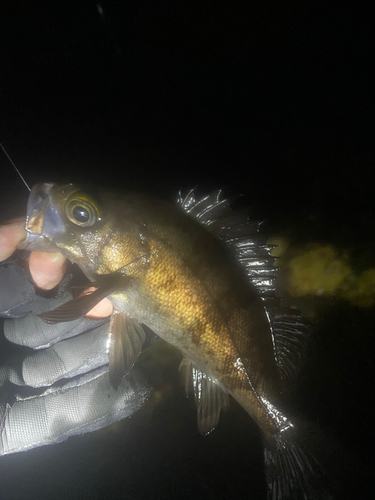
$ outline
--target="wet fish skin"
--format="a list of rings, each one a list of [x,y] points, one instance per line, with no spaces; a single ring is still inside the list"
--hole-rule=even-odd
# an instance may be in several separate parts
[[[196,220],[177,208],[159,199],[130,193],[124,196],[89,194],[72,185],[48,184],[35,185],[30,194],[26,227],[31,250],[42,239],[73,262],[78,264],[89,279],[96,282],[98,289],[91,295],[92,299],[82,298],[53,316],[54,311],[42,319],[51,321],[73,319],[74,314],[83,315],[97,301],[107,295],[116,308],[111,320],[110,372],[116,373],[114,380],[132,366],[142,346],[142,334],[138,324],[145,324],[166,341],[179,348],[184,357],[183,365],[187,371],[187,385],[193,384],[198,405],[198,422],[201,432],[207,432],[217,425],[221,409],[225,407],[229,393],[257,423],[270,449],[266,454],[266,461],[273,470],[270,485],[272,498],[286,498],[294,487],[292,477],[299,468],[298,488],[307,491],[304,470],[310,466],[303,449],[294,443],[294,425],[282,411],[282,378],[275,356],[275,340],[262,299],[229,249]],[[126,351],[130,352],[130,360],[121,359]]]
[[[120,288],[109,296],[115,306],[136,320],[147,325],[166,341],[176,346],[205,373],[216,380],[224,391],[232,395],[256,421],[265,433],[277,432],[277,426],[269,417],[268,411],[260,397],[275,401],[280,388],[280,377],[275,363],[269,324],[259,295],[249,284],[245,275],[228,251],[213,235],[189,216],[163,201],[140,195],[131,194],[120,198],[108,195],[99,202],[71,186],[43,185],[32,188],[31,200],[42,193],[46,202],[36,215],[28,217],[27,232],[43,235],[69,259],[78,264],[89,278],[115,273],[132,278],[125,291]],[[97,221],[91,228],[74,225],[64,214],[67,202],[76,197],[92,205],[98,213]],[[56,213],[60,219],[56,225]]]

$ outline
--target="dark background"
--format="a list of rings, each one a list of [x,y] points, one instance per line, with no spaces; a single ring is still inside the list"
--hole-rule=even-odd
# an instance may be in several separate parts
[[[374,131],[374,62],[371,15],[356,3],[336,9],[333,2],[312,2],[132,1],[103,1],[99,4],[92,1],[9,2],[2,7],[0,18],[0,140],[30,185],[40,181],[89,182],[103,186],[141,190],[173,200],[180,188],[185,191],[196,185],[203,191],[221,188],[229,195],[241,192],[257,218],[269,220],[270,231],[288,235],[292,243],[327,242],[347,251],[360,263],[362,258],[372,266],[375,237],[373,197]],[[98,433],[0,460],[0,497],[10,499],[42,498],[143,499],[204,499],[251,498],[262,500],[265,496],[260,440],[249,419],[239,410],[226,413],[218,429],[205,440],[196,434],[194,410],[179,389],[156,410],[148,426],[135,417],[107,434]],[[318,331],[320,350],[309,366],[310,377],[300,391],[301,401],[317,420],[357,458],[358,467],[342,477],[342,489],[352,496],[370,495],[372,438],[374,311],[354,308],[344,303],[336,303],[321,315]],[[28,192],[1,151],[0,201],[2,217],[24,213]]]

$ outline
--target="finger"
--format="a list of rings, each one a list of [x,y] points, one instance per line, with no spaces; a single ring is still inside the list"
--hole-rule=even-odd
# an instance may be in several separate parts
[[[47,299],[36,295],[34,285],[31,281],[28,273],[24,268],[13,262],[6,266],[0,266],[0,317],[7,317],[11,318],[15,317],[24,316],[39,305],[47,301]]]
[[[14,252],[18,244],[19,243],[26,238],[25,222],[25,218],[23,217],[21,218],[13,219],[6,224],[0,226],[0,262],[10,257]]]
[[[4,333],[6,338],[13,343],[37,349],[46,348],[62,340],[79,335],[84,332],[94,328],[109,320],[101,319],[96,319],[82,318],[73,321],[54,324],[48,324],[36,315],[39,313],[48,310],[52,310],[73,298],[68,291],[63,296],[45,301],[32,313],[20,318],[4,321]]]
[[[105,427],[119,420],[130,416],[144,405],[150,396],[152,390],[145,380],[144,372],[138,368],[134,368],[130,374],[122,380],[118,388],[114,389],[110,382],[108,373],[103,373],[104,367],[74,379],[63,388],[55,388],[45,392],[41,395],[32,398],[18,399],[11,407],[0,404],[0,420],[2,424],[3,431],[0,435],[0,456],[7,454],[23,451],[43,445],[58,443],[73,435],[82,434]]]
[[[48,290],[54,289],[62,279],[66,269],[66,258],[59,252],[54,253],[40,252],[31,252],[29,260],[29,270],[36,286],[43,289]]]
[[[22,375],[22,370],[15,367],[10,364],[8,365],[4,365],[0,366],[0,389],[2,389],[5,384],[9,381],[13,384],[20,386],[26,385],[25,384]]]
[[[108,321],[89,331],[55,344],[48,348],[35,351],[24,359],[22,367],[22,373],[24,381],[29,387],[38,387],[49,386],[63,378],[71,378],[87,372],[109,363],[107,348],[108,332]]]
[[[85,315],[88,318],[92,319],[103,318],[111,315],[113,311],[113,306],[109,299],[105,298],[101,301]],[[94,287],[90,287],[82,293],[82,295],[86,295],[96,290],[96,288]]]

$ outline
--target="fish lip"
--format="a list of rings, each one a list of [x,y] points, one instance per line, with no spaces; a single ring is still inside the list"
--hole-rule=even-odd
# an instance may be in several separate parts
[[[27,233],[26,238],[17,245],[17,250],[36,251],[48,252],[50,253],[59,251],[56,245],[54,245],[50,239],[43,235],[34,234],[26,229]]]
[[[64,194],[64,188],[71,188],[72,186],[61,185],[51,182],[35,184],[30,193],[27,205],[26,225],[25,228],[27,233],[26,240],[19,245],[22,249],[52,252],[58,250],[54,243],[56,236],[63,234],[66,230],[66,225],[60,215],[61,211],[59,203],[55,201],[56,195],[60,190]]]
[[[28,199],[25,229],[26,231],[26,238],[17,245],[17,250],[36,251],[48,251],[52,252],[52,242],[48,237],[42,234],[42,218],[39,217],[39,231],[36,224],[36,219],[40,213],[42,208],[46,209],[46,201],[50,193],[53,183],[40,183],[33,186]]]
[[[27,205],[26,224],[25,228],[28,233],[38,235],[42,235],[42,219],[37,220],[37,217],[41,215],[48,208],[51,189],[54,185],[54,183],[39,183],[34,185],[31,191],[29,196]]]

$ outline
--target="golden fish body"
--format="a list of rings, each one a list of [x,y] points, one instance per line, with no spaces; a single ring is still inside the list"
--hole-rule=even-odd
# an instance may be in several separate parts
[[[117,307],[139,322],[147,325],[159,336],[176,347],[203,372],[216,381],[225,393],[231,394],[256,421],[265,433],[277,432],[277,423],[271,419],[266,401],[274,401],[280,389],[280,377],[276,366],[269,323],[260,297],[250,284],[243,270],[219,240],[193,218],[163,201],[134,194],[121,198],[107,197],[99,202],[83,194],[85,203],[91,203],[99,219],[92,227],[75,226],[67,216],[63,221],[69,229],[51,237],[41,219],[48,213],[48,207],[36,217],[29,218],[27,228],[32,234],[43,233],[72,261],[79,264],[88,277],[118,273],[131,279],[125,290],[118,290],[109,297]],[[56,211],[63,215],[68,202],[82,195],[74,186],[54,186],[48,192]]]
[[[103,249],[102,264],[97,273],[115,272],[126,267],[126,274],[134,278],[134,282],[126,291],[111,295],[112,299],[117,306],[134,318],[150,327],[162,338],[180,349],[185,357],[190,360],[206,374],[216,380],[224,391],[231,394],[257,422],[265,433],[276,431],[275,423],[269,418],[269,409],[261,399],[274,400],[281,383],[275,361],[269,324],[260,296],[249,284],[247,278],[229,253],[215,237],[184,213],[175,210],[168,204],[154,200],[133,197],[131,203],[142,206],[144,228],[141,239],[128,241],[126,232],[116,238],[116,244]]]
[[[109,333],[113,337],[109,365],[122,364],[122,371],[130,369],[141,349],[144,337],[140,324],[145,324],[159,336],[179,349],[183,353],[187,385],[193,384],[198,408],[198,425],[202,433],[209,432],[218,422],[221,409],[225,408],[229,393],[257,423],[266,439],[273,441],[277,458],[272,463],[284,464],[288,475],[304,473],[305,453],[294,445],[293,452],[289,452],[288,443],[293,441],[294,426],[280,409],[282,382],[282,375],[277,362],[275,338],[262,298],[251,284],[243,268],[236,260],[233,253],[210,231],[191,216],[163,201],[146,196],[131,194],[119,197],[113,195],[93,196],[72,185],[41,184],[34,187],[29,198],[27,226],[30,241],[40,239],[58,249],[71,261],[78,264],[90,280],[97,280],[98,290],[91,295],[76,299],[77,306],[66,304],[54,311],[41,314],[42,319],[53,322],[73,319],[88,310],[104,296],[108,296],[115,306]],[[285,470],[278,477],[269,479],[270,488],[289,489],[291,482],[285,487]],[[119,361],[121,351],[124,359]]]

